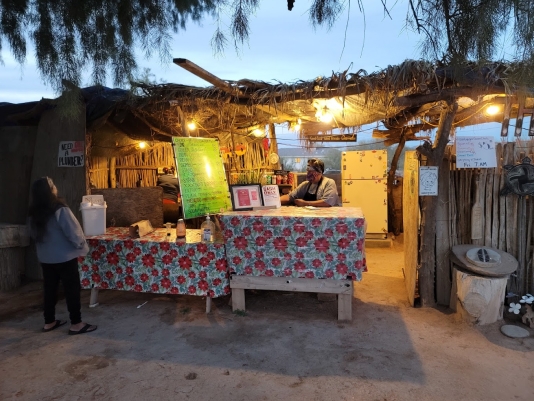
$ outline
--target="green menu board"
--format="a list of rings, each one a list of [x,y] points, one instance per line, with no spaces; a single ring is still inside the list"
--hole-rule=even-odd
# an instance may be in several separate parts
[[[231,201],[229,195],[229,189],[219,148],[219,143],[217,139],[183,137],[173,137],[173,144],[182,201],[182,206],[185,219],[204,216],[209,213],[213,214],[225,211],[231,210]]]

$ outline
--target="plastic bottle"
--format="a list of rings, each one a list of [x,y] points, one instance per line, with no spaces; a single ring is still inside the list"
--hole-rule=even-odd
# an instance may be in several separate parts
[[[209,214],[207,214],[206,219],[202,224],[201,227],[201,241],[204,242],[213,242],[213,235],[215,231],[215,226],[213,222],[211,220]]]
[[[186,240],[186,228],[185,223],[183,219],[179,219],[176,226],[176,241],[179,242],[185,242]]]

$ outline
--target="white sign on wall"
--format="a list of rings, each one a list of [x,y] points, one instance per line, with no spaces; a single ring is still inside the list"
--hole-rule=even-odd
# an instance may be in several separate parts
[[[61,141],[59,144],[58,163],[58,167],[80,167],[84,166],[84,159],[85,155],[84,146],[84,141]]]
[[[457,168],[492,168],[497,167],[495,144],[495,139],[490,136],[473,136],[459,137],[456,137],[456,164]]]
[[[419,166],[419,196],[438,196],[438,166]]]

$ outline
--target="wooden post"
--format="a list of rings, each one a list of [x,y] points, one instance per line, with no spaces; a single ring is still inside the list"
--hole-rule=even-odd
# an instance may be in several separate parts
[[[272,122],[269,126],[270,149],[269,152],[272,153],[278,154],[278,149],[274,123],[273,125]],[[278,170],[281,169],[281,164],[279,159],[278,162],[274,164],[270,163],[270,160],[269,162],[271,167],[270,168],[274,170]]]
[[[352,294],[338,294],[338,320],[343,321],[352,321],[352,298],[353,298]]]
[[[436,301],[434,288],[436,263],[435,247],[436,239],[436,221],[437,197],[429,196],[422,197],[421,236],[421,266],[419,270],[419,291],[422,306],[434,306]],[[458,103],[454,100],[450,100],[444,108],[442,112],[434,146],[430,149],[427,143],[417,148],[417,150],[428,158],[427,166],[440,166],[442,162],[454,118],[458,108]]]
[[[400,140],[392,160],[391,165],[390,171],[388,173],[387,189],[388,201],[388,206],[392,212],[391,226],[392,228],[393,234],[397,236],[400,235],[401,229],[401,225],[402,221],[399,217],[399,210],[402,210],[402,206],[397,204],[396,199],[393,195],[393,182],[395,178],[395,173],[397,169],[399,159],[406,142],[406,137],[404,129],[403,129],[400,136]]]
[[[93,287],[91,290],[89,305],[90,308],[95,307],[99,305],[98,301],[98,297],[99,289]]]
[[[235,311],[234,312],[238,310],[245,311],[245,294],[244,289],[239,289],[233,288],[232,291],[232,311]]]
[[[439,168],[438,187],[438,201],[436,215],[436,299],[438,304],[443,305],[449,305],[450,301],[451,287],[449,253],[451,248],[449,230],[450,225],[449,204],[450,173],[449,166],[449,160],[444,158]]]
[[[419,217],[420,211],[419,207],[418,186],[419,180],[418,178],[419,164],[417,152],[408,150],[405,154],[404,170],[403,189],[403,217],[404,239],[404,278],[407,295],[410,305],[414,306],[416,282],[417,281],[418,259],[418,246]]]
[[[206,296],[206,313],[210,313],[211,311],[211,306],[212,300],[210,296]]]
[[[109,172],[110,184],[110,188],[116,188],[117,181],[116,176],[116,157],[112,157],[109,161]]]
[[[233,131],[232,129],[230,133],[232,145],[232,156],[231,160],[233,161],[233,167],[236,171],[240,171],[239,165],[235,151],[236,147],[234,135]]]

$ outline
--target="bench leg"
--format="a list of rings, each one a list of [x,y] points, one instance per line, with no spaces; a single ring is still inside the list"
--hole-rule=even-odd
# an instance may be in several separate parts
[[[232,291],[232,309],[235,313],[236,310],[240,310],[245,311],[245,290],[243,289],[237,289],[233,288]]]
[[[98,300],[98,294],[99,290],[98,289],[93,287],[91,290],[90,298],[89,307],[95,307],[99,305]]]
[[[338,320],[352,321],[352,294],[338,294]]]
[[[211,311],[211,301],[212,301],[211,297],[207,296],[206,299],[206,313],[210,313]]]

